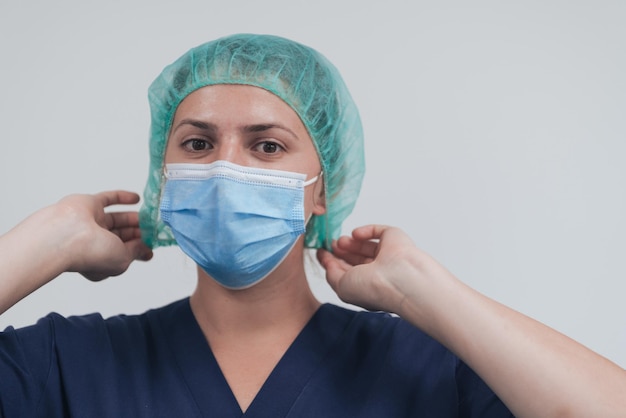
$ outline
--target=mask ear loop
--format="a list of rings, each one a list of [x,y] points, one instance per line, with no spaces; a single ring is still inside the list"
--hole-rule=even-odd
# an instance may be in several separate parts
[[[310,179],[305,181],[303,184],[304,187],[308,186],[318,181],[321,176],[322,178],[323,172],[324,171],[320,171],[319,175],[316,176]]]

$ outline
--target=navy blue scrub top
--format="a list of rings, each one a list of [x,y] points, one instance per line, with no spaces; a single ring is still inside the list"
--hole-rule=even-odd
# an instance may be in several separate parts
[[[191,311],[188,298],[136,316],[117,316],[104,320],[99,314],[65,318],[52,313],[33,326],[16,330],[11,327],[0,334],[0,412],[2,417],[221,417],[316,417],[506,417],[513,416],[477,375],[443,346],[401,319],[382,313],[356,312],[328,304],[322,305],[302,331],[277,365],[244,415],[218,366],[204,336]]]

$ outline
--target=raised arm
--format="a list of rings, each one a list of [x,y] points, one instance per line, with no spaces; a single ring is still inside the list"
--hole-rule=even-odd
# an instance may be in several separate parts
[[[124,191],[110,191],[92,195],[72,195],[64,198],[57,203],[37,211],[5,234],[0,237],[0,314],[26,296],[62,273],[67,271],[78,272],[87,278],[94,281],[121,274],[134,259],[147,260],[152,257],[152,251],[141,242],[136,212],[105,212],[105,208],[112,205],[137,203],[140,197],[136,194]]]
[[[620,367],[564,335],[485,296],[465,285],[432,258],[415,247],[407,235],[397,228],[371,225],[355,229],[351,237],[342,237],[335,244],[333,254],[320,249],[317,256],[326,271],[327,279],[342,300],[374,310],[383,310],[396,313],[448,347],[479,374],[517,417],[626,417],[626,372]]]

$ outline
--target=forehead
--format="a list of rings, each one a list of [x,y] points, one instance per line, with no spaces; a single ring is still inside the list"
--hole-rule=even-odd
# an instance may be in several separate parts
[[[203,87],[192,92],[181,101],[174,115],[174,124],[181,119],[191,117],[203,119],[213,119],[217,122],[256,122],[289,124],[306,132],[306,128],[297,114],[289,105],[276,95],[262,88],[246,85],[235,85],[222,84]]]

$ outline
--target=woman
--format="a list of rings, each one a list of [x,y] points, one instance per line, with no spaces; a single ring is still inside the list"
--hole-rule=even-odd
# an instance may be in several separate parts
[[[123,191],[69,197],[33,215],[0,239],[4,277],[0,286],[2,311],[64,271],[77,271],[93,281],[122,273],[134,259],[149,260],[155,246],[177,243],[198,265],[198,286],[190,298],[138,316],[103,319],[96,315],[67,319],[51,314],[32,327],[5,331],[0,338],[1,411],[7,416],[284,416],[364,416],[546,416],[623,416],[625,412],[626,375],[622,369],[560,334],[471,290],[411,243],[409,238],[397,228],[374,225],[357,228],[350,237],[337,238],[341,223],[353,207],[363,173],[362,135],[356,109],[336,70],[318,53],[294,42],[272,36],[234,35],[194,48],[165,70],[150,88],[152,118],[150,175],[141,212],[105,213],[107,205],[136,203],[139,196]],[[304,271],[303,248],[314,247],[331,286],[343,300],[369,309],[397,313],[402,319],[381,313],[355,312],[319,303],[311,294]]]

